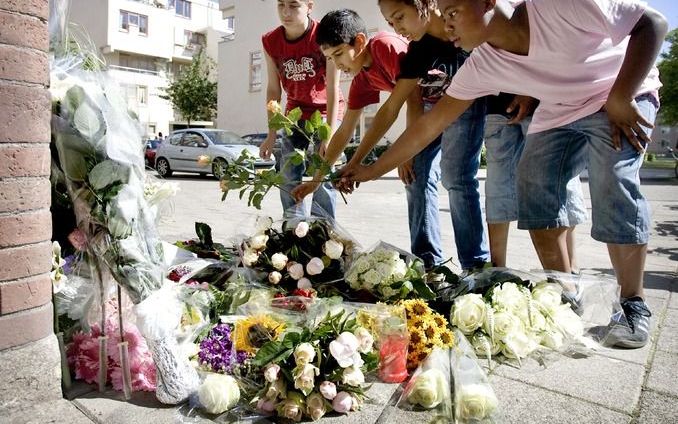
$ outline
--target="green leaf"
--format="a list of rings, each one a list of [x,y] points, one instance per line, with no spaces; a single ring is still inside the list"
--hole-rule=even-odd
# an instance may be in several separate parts
[[[100,111],[96,110],[87,102],[83,102],[76,110],[73,117],[73,126],[87,139],[92,142],[98,141],[97,135],[104,125],[102,116]]]
[[[304,125],[304,129],[307,134],[307,135],[312,136],[315,131],[315,128],[312,123],[308,120],[306,120]]]
[[[195,230],[198,237],[201,243],[207,246],[211,246],[213,244],[212,233],[211,227],[207,223],[195,222]]]
[[[300,107],[297,107],[293,109],[287,114],[287,118],[291,121],[296,124],[302,116],[303,113]]]
[[[325,123],[324,123],[319,127],[318,128],[318,136],[321,141],[327,141],[330,139],[331,133],[331,127]]]
[[[303,164],[305,160],[305,156],[304,152],[298,149],[295,149],[295,152],[290,156],[288,160],[292,165],[297,166],[301,165]]]
[[[269,341],[262,346],[257,352],[255,357],[253,360],[254,365],[259,366],[264,366],[272,362],[273,359],[277,357],[283,352],[288,349],[282,346],[282,343],[275,341]]]
[[[261,193],[256,193],[254,197],[253,198],[252,203],[257,209],[261,209],[261,203],[264,197],[265,196]]]
[[[414,290],[417,294],[417,296],[425,300],[430,300],[435,299],[436,295],[431,289],[424,281],[420,279],[412,280],[412,283]]]
[[[226,198],[228,194],[228,190],[225,190],[222,195],[222,199],[221,197],[222,202],[225,201]]]
[[[316,110],[311,116],[309,120],[313,126],[314,129],[318,128],[323,124],[323,120],[322,115],[319,110]]]

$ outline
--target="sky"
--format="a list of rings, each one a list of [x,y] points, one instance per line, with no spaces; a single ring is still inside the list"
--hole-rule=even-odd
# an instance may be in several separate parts
[[[646,0],[650,7],[654,8],[664,15],[667,19],[669,23],[669,28],[670,30],[674,29],[678,27],[678,0]],[[663,49],[665,51],[668,47],[668,43],[665,43]]]

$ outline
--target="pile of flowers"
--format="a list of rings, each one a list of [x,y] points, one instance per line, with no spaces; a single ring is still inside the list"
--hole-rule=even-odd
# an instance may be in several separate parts
[[[274,227],[272,218],[260,218],[257,222],[257,233],[242,243],[242,261],[245,266],[265,273],[264,281],[286,295],[310,297],[322,290],[321,286],[343,281],[345,260],[353,253],[353,242],[345,239],[338,234],[328,220],[318,219],[310,221],[283,221],[279,228]]]
[[[543,281],[530,287],[512,282],[506,282],[493,286],[483,294],[471,293],[458,297],[455,301],[451,311],[451,324],[468,337],[477,354],[487,357],[501,355],[507,358],[519,360],[528,356],[541,346],[556,350],[562,348],[568,340],[579,338],[583,335],[584,328],[581,318],[573,312],[570,305],[562,302],[562,288],[559,284]]]
[[[408,369],[414,369],[437,347],[443,348],[455,346],[455,339],[454,334],[449,327],[449,324],[446,318],[440,314],[435,312],[428,306],[426,302],[420,299],[401,300],[400,304],[404,307],[407,318],[407,324],[410,340],[408,350],[407,363]]]
[[[253,363],[262,367],[266,384],[253,401],[260,412],[274,414],[298,422],[304,417],[308,417],[315,421],[331,411],[346,413],[360,409],[365,395],[365,373],[376,369],[378,359],[373,347],[373,337],[367,329],[358,325],[355,319],[342,311],[333,315],[329,313],[312,328],[287,332],[282,338],[266,343],[257,353]]]
[[[424,266],[423,262],[419,258],[406,259],[396,250],[381,246],[368,253],[361,254],[352,264],[345,277],[346,281],[353,290],[362,290],[370,293],[380,300],[389,301],[414,297],[429,299],[433,298],[434,294],[426,284]]]
[[[207,336],[200,342],[198,356],[198,362],[202,365],[215,372],[232,374],[234,368],[244,363],[250,356],[246,351],[239,351],[234,348],[232,337],[232,329],[231,325],[224,323],[219,323],[211,329]]]

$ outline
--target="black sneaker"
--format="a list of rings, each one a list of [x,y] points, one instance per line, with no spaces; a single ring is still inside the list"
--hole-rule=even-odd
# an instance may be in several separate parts
[[[627,348],[639,348],[644,346],[647,342],[649,338],[651,312],[641,297],[633,297],[631,298],[622,298],[621,303],[623,314],[616,314],[612,319],[609,326],[610,330],[607,337],[606,344],[613,346]]]

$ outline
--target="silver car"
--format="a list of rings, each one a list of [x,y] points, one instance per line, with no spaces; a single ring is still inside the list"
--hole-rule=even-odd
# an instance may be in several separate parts
[[[198,173],[204,175],[211,173],[218,178],[222,177],[224,167],[239,157],[245,149],[255,157],[258,158],[255,164],[255,170],[272,168],[275,164],[274,157],[270,160],[259,159],[259,148],[248,143],[248,142],[233,132],[215,129],[187,129],[174,131],[167,140],[159,146],[156,153],[155,168],[160,177],[170,177],[174,171]],[[206,160],[198,160],[202,157],[210,159]]]

